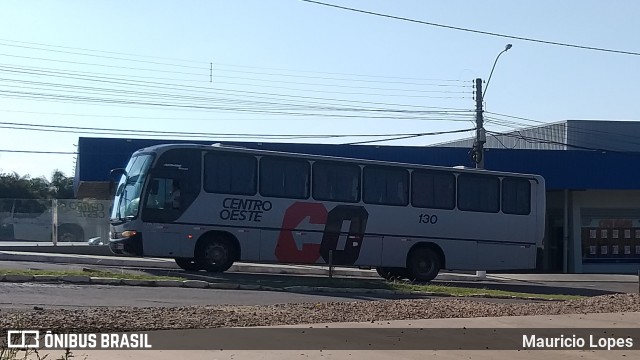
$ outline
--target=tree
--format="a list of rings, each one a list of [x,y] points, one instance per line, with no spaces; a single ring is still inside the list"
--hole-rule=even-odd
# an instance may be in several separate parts
[[[16,173],[8,173],[0,174],[0,198],[9,199],[35,199],[39,200],[60,199],[69,199],[74,197],[73,186],[73,179],[68,177],[61,171],[55,170],[52,174],[50,181],[43,177],[37,178],[31,178],[29,175],[21,176]]]
[[[52,175],[50,184],[54,194],[54,198],[59,199],[70,199],[74,198],[73,178],[66,177],[64,173],[58,170],[55,170]]]

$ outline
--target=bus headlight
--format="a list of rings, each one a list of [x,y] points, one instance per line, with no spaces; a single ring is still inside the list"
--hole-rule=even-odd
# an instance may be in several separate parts
[[[121,233],[121,237],[125,238],[129,238],[134,236],[137,235],[137,231],[133,230],[126,230]]]

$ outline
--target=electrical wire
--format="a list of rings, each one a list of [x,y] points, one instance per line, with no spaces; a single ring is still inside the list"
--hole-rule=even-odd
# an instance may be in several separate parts
[[[318,5],[371,15],[399,20],[431,26],[472,33],[504,38],[551,45],[595,51],[622,54],[627,55],[640,56],[640,52],[636,52],[587,46],[537,39],[510,35],[473,29],[447,25],[424,21],[403,17],[390,15],[332,4],[311,0],[299,0],[301,1]]]
[[[94,131],[104,131],[128,133],[167,135],[189,136],[193,135],[210,136],[237,136],[260,137],[281,136],[304,137],[369,137],[392,136],[407,136],[416,135],[416,133],[381,134],[258,134],[236,133],[222,133],[200,132],[167,131],[151,130],[141,130],[121,129],[105,128],[52,125],[21,123],[0,121],[1,125],[22,126],[26,126],[35,128],[50,129],[54,129]],[[431,133],[418,133],[418,135],[425,135]]]
[[[559,125],[563,127],[565,131],[571,128],[572,133],[590,136],[608,136],[615,137],[617,143],[625,143],[640,148],[640,143],[636,136],[628,134],[605,130],[585,128],[575,124],[568,125],[567,120],[555,123],[548,123],[541,121],[527,118],[489,112],[487,113],[499,116],[521,120],[532,122],[540,125],[525,130],[530,130],[538,128],[542,128],[553,125]],[[522,126],[531,126],[525,123],[488,117],[488,122],[511,128],[518,129]],[[599,120],[602,121],[611,121],[609,120]]]
[[[384,104],[382,103],[357,101],[341,99],[316,97],[297,95],[268,93],[242,90],[225,89],[197,86],[183,85],[145,81],[131,81],[98,76],[87,77],[80,75],[70,74],[63,71],[48,71],[32,70],[16,69],[16,67],[7,67],[0,66],[0,71],[4,71],[15,74],[24,74],[48,76],[74,80],[78,80],[103,83],[108,84],[114,84],[126,86],[142,86],[167,89],[173,90],[206,92],[215,94],[224,93],[249,94],[256,98],[265,98],[265,96],[272,96],[319,101],[323,103],[327,101],[364,103],[379,104]],[[424,107],[427,108],[437,108],[435,107]],[[409,95],[401,95],[406,97]]]
[[[174,61],[197,63],[213,66],[222,66],[238,68],[244,68],[281,71],[307,73],[350,76],[357,77],[381,78],[424,81],[447,82],[466,82],[465,80],[453,79],[444,79],[424,78],[406,77],[388,76],[365,74],[344,73],[336,72],[328,72],[304,70],[267,67],[251,66],[232,64],[200,61],[167,57],[163,57],[137,54],[107,51],[84,48],[61,46],[40,43],[20,41],[5,39],[0,39],[1,42],[5,42],[49,47],[92,52],[110,54],[130,56],[136,57],[151,58]]]
[[[76,155],[79,153],[77,152],[72,152],[52,151],[45,151],[25,150],[18,150],[0,149],[0,152],[11,153],[21,153],[42,154],[57,154],[72,155]]]
[[[477,128],[471,128],[469,129],[454,130],[446,131],[434,132],[414,134],[389,138],[385,139],[376,140],[364,141],[345,143],[345,145],[352,145],[379,142],[396,140],[427,136],[458,133],[471,131],[475,131]]]
[[[4,109],[0,109],[0,112],[28,114],[47,115],[83,117],[94,118],[136,119],[157,120],[191,121],[305,121],[301,119],[283,118],[279,117],[274,119],[266,118],[259,119],[253,118],[196,118],[172,117],[138,116],[111,115],[97,114],[62,113],[58,112],[46,112],[28,111]],[[418,121],[468,121],[467,119],[445,118],[425,118],[421,117],[417,118],[395,119],[397,120]],[[342,119],[325,119],[328,120],[334,120],[343,121]]]

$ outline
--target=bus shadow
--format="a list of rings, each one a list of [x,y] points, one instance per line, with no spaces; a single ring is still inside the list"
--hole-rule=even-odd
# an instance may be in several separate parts
[[[301,292],[313,292],[313,290],[296,289],[291,287],[332,287],[337,289],[335,293],[328,291],[323,293],[332,296],[351,298],[359,298],[357,293],[344,294],[340,292],[339,288],[363,288],[363,293],[368,289],[386,289],[391,290],[395,289],[392,283],[383,279],[374,279],[338,277],[330,278],[325,276],[311,275],[267,274],[241,273],[222,273],[190,272],[179,270],[149,270],[144,271],[152,275],[178,277],[191,280],[200,280],[215,283],[222,283],[252,285],[259,285],[267,287],[280,288],[289,287],[288,291]],[[430,285],[465,288],[497,290],[528,294],[555,294],[562,295],[595,296],[622,293],[618,291],[594,288],[562,286],[529,282],[525,283],[496,282],[460,281],[432,281]],[[361,297],[367,299],[372,297],[381,298],[387,297],[391,299],[404,298],[421,298],[425,296],[406,294],[388,294],[388,297],[384,294],[366,294]],[[419,283],[402,282],[407,284],[426,285]]]

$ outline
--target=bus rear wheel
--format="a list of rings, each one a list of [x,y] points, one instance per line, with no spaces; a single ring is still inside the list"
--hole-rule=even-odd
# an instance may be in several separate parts
[[[410,274],[412,279],[421,282],[428,282],[434,279],[438,274],[441,268],[442,264],[440,257],[435,251],[429,248],[418,248],[411,252],[408,262],[408,271]]]
[[[223,238],[213,238],[211,239],[207,239],[202,241],[197,248],[195,262],[200,268],[208,272],[213,272],[215,273],[227,271],[233,264],[234,260],[234,249],[229,241],[228,241]]]
[[[182,269],[186,271],[198,271],[203,269],[195,262],[195,259],[191,258],[176,258],[174,259],[177,265]]]

